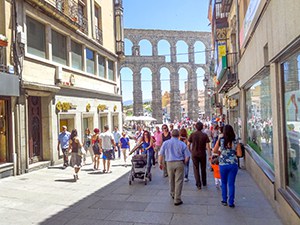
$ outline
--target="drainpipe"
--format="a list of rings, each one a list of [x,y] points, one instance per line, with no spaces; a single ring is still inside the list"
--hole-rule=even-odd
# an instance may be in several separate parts
[[[236,1],[236,27],[237,39],[236,37],[237,56],[236,63],[237,63],[236,67],[237,73],[238,75],[236,79],[238,80],[236,81],[238,89],[241,90],[241,89],[239,81],[238,64],[238,63],[240,60],[240,44],[239,39],[240,31],[239,26],[240,28],[239,13],[239,6],[238,2],[240,1],[236,0],[235,3]]]

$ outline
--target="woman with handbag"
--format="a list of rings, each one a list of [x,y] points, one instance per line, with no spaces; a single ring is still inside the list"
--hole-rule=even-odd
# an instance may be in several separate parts
[[[223,137],[219,138],[216,143],[213,150],[214,153],[218,153],[220,147],[219,166],[220,170],[222,186],[221,185],[222,193],[222,199],[221,203],[225,206],[229,205],[229,207],[234,208],[235,206],[234,202],[235,194],[235,181],[238,170],[237,155],[237,151],[240,147],[235,138],[235,134],[232,126],[228,124],[224,126],[223,133]],[[227,188],[229,192],[229,197],[228,199]]]
[[[78,176],[78,174],[82,165],[81,166],[82,160],[82,145],[79,138],[77,134],[77,130],[75,129],[73,129],[70,136],[69,145],[69,152],[71,152],[71,158],[70,162],[72,167],[74,167],[74,175],[73,175],[75,182],[79,179]]]

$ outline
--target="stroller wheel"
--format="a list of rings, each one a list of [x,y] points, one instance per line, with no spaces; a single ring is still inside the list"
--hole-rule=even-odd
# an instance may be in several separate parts
[[[145,185],[147,185],[147,179],[145,179]]]
[[[134,176],[132,176],[132,181],[134,181]]]
[[[129,185],[133,184],[132,183],[131,179],[130,181],[129,179]]]
[[[148,177],[150,182],[151,180],[152,182],[152,174],[150,173]]]

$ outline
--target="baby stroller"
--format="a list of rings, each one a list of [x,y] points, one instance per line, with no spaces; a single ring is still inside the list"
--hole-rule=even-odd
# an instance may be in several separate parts
[[[149,179],[150,182],[152,180],[152,176],[151,173],[147,174],[147,169],[148,165],[147,154],[138,154],[133,156],[131,161],[132,165],[130,173],[128,179],[129,185],[131,185],[135,178],[141,179],[143,180],[145,185],[147,185]],[[143,148],[141,143],[133,148],[129,154],[130,155],[134,152]]]

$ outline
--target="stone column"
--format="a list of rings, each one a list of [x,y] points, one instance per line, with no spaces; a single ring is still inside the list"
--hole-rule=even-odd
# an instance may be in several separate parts
[[[157,118],[157,123],[162,123],[162,104],[161,83],[159,70],[158,72],[157,69],[153,71],[152,78],[152,111],[153,109],[152,115],[156,120]]]
[[[154,43],[153,45],[152,54],[153,56],[157,56],[158,54],[158,50],[157,43]]]
[[[172,63],[176,63],[176,53],[177,55],[176,50],[176,44],[175,43],[171,43],[170,51],[171,55],[171,61]]]
[[[172,123],[174,120],[178,120],[177,121],[181,119],[181,112],[180,99],[179,80],[179,75],[176,71],[175,73],[172,73],[170,77],[171,81],[170,101],[170,116]]]
[[[189,44],[188,48],[189,56],[189,60],[188,58],[189,62],[190,63],[194,64],[195,63],[195,59],[194,46],[190,44]]]
[[[197,74],[195,70],[191,71],[193,72],[189,72],[188,77],[188,117],[193,120],[196,121],[198,118],[199,109],[198,98],[197,79]]]
[[[141,73],[139,72],[134,71],[133,74],[133,112],[134,116],[138,116],[143,115],[143,101],[142,97],[141,82]]]

